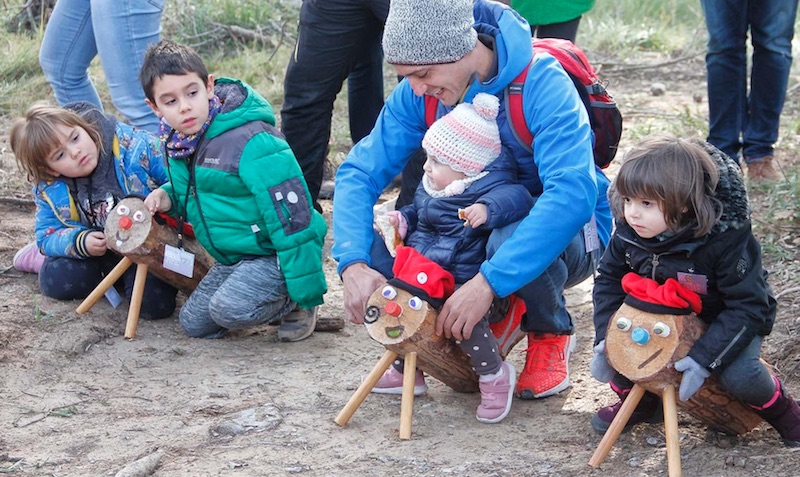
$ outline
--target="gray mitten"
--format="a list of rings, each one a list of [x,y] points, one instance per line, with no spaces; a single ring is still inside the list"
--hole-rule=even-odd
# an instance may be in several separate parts
[[[679,392],[679,397],[681,401],[687,401],[701,388],[706,378],[710,376],[710,372],[699,364],[693,358],[686,356],[674,364],[675,370],[683,373],[681,380]]]
[[[601,340],[594,348],[594,355],[590,365],[590,372],[594,378],[601,382],[608,383],[615,376],[616,371],[608,362],[605,353],[605,341]]]

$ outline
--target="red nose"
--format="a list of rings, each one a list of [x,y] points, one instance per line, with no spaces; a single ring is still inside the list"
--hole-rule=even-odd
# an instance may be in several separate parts
[[[125,216],[124,216],[120,218],[119,223],[120,228],[124,230],[128,230],[132,227],[133,223],[133,222],[129,217]]]
[[[393,301],[390,301],[386,303],[385,307],[386,313],[394,317],[398,317],[400,316],[402,312],[402,308],[397,303]]]

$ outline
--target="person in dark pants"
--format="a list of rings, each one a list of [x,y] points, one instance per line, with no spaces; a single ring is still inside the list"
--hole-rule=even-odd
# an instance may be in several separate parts
[[[318,201],[323,180],[324,162],[327,154],[334,102],[346,78],[348,83],[349,122],[352,142],[356,143],[370,132],[383,105],[384,95],[381,37],[389,6],[389,0],[304,0],[301,8],[297,41],[285,74],[284,87],[284,102],[281,112],[282,124],[281,128],[301,167],[315,206],[320,211]]]

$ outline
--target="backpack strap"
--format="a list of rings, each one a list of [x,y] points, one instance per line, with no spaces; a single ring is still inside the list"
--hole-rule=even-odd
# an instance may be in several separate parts
[[[427,127],[430,128],[436,120],[437,113],[439,101],[435,96],[425,95],[424,97],[424,101],[425,119]]]
[[[510,84],[504,91],[505,109],[509,120],[510,128],[515,138],[518,142],[527,152],[532,153],[532,148],[533,136],[529,129],[524,116],[522,92],[530,65],[530,62],[523,70]]]

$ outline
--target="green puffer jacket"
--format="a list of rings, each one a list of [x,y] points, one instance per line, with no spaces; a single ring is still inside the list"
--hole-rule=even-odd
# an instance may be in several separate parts
[[[570,21],[588,12],[595,5],[595,0],[511,0],[511,6],[515,10],[527,20],[530,25],[546,25]]]
[[[305,309],[321,304],[327,287],[322,266],[322,248],[327,229],[324,219],[311,205],[311,199],[300,168],[289,146],[275,125],[275,115],[269,102],[242,81],[220,77],[215,83],[215,93],[223,103],[221,108],[198,145],[193,160],[169,159],[169,183],[163,186],[173,202],[169,215],[182,216],[192,224],[197,239],[218,262],[231,265],[247,257],[277,255],[291,299]]]

